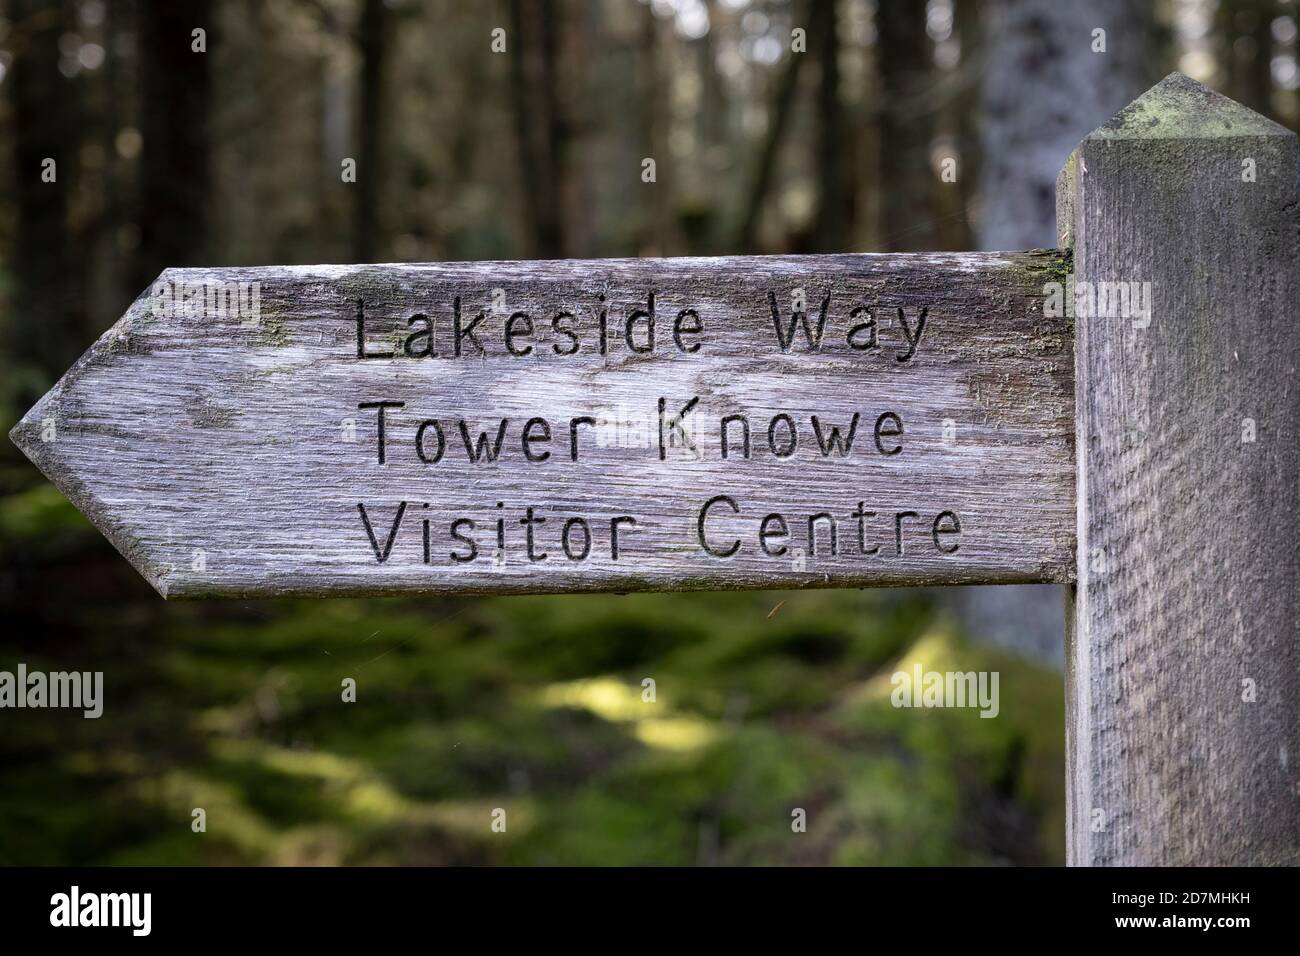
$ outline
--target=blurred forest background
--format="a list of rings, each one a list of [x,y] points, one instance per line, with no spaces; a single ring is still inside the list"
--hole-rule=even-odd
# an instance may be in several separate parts
[[[1300,113],[1296,4],[1284,0],[426,0],[0,0],[0,424],[6,430],[166,266],[835,251],[949,250],[1053,246],[1053,178],[1076,141],[1175,68],[1294,128]],[[899,863],[1062,863],[1064,852],[1060,593],[978,588],[959,598],[924,590],[525,598],[165,604],[7,441],[0,455],[0,668],[103,670],[106,702],[99,721],[68,711],[0,711],[0,863]],[[1000,671],[1001,715],[891,708],[889,674],[918,660],[929,669]],[[358,679],[358,703],[340,703],[340,680]],[[194,807],[207,810],[207,833],[190,831]],[[791,832],[792,809],[807,810],[807,833]],[[490,832],[495,807],[507,810],[507,833]],[[640,699],[645,677],[657,681],[657,702]],[[357,161],[355,184],[339,175],[345,158]],[[806,52],[792,52],[793,29],[805,30]],[[56,160],[56,181],[42,182],[44,159]],[[645,158],[655,158],[655,182],[641,180]],[[491,51],[494,29],[505,30],[505,52]]]

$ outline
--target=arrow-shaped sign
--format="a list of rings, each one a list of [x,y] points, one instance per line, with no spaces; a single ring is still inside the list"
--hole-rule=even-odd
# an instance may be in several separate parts
[[[1072,332],[1052,302],[1067,265],[1055,252],[1015,254],[872,255],[168,270],[13,429],[10,437],[164,596],[647,590],[1069,580],[1074,536]]]

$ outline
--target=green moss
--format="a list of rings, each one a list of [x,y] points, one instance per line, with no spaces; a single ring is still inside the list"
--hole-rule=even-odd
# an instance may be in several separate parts
[[[263,306],[258,322],[256,336],[256,344],[260,347],[283,347],[292,344],[292,335],[284,321],[267,312]]]
[[[1089,136],[1090,141],[1122,139],[1187,140],[1228,137],[1294,135],[1280,125],[1176,71],[1166,77]]]
[[[951,635],[935,646],[936,619],[925,592],[816,591],[614,596],[523,597],[468,601],[421,599],[165,604],[141,592],[113,609],[71,606],[62,612],[75,637],[77,667],[106,671],[106,720],[15,711],[0,742],[0,760],[13,768],[0,795],[0,858],[12,862],[196,864],[200,863],[961,863],[1060,858],[1061,679],[973,648]],[[969,713],[899,713],[865,691],[917,647],[940,646],[956,665],[1002,669],[1004,717],[986,722]],[[0,645],[0,660],[54,666],[58,658]],[[1017,843],[995,829],[1008,814],[1027,825]],[[192,834],[190,812],[197,805],[208,811],[208,833]],[[509,831],[490,833],[492,808],[508,808]],[[357,703],[340,700],[344,676],[357,683]],[[0,521],[9,522],[27,509],[5,501]],[[795,808],[806,812],[807,832],[790,829]],[[656,680],[656,700],[641,699],[646,677]]]
[[[232,409],[209,403],[203,403],[195,407],[191,415],[191,420],[195,426],[203,428],[221,428],[230,426],[236,418],[236,412]]]

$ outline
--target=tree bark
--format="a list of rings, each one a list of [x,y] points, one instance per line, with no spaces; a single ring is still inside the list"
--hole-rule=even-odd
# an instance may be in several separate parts
[[[529,254],[536,258],[558,258],[564,256],[565,242],[560,196],[566,129],[559,93],[559,33],[555,18],[559,15],[553,0],[542,0],[536,9],[519,0],[510,0],[509,11],[511,27],[508,50],[510,58],[510,84]]]
[[[1026,249],[1055,246],[1055,180],[1062,163],[1079,140],[1108,119],[1149,85],[1151,68],[1148,55],[1153,33],[1149,10],[1120,0],[1097,0],[1088,4],[1064,4],[1050,0],[992,0],[984,5],[984,54],[987,59],[982,92],[980,208],[977,232],[978,248],[988,250]],[[973,636],[1060,667],[1064,660],[1064,599],[1061,588],[1049,585],[970,588],[957,597],[964,628]],[[1105,29],[1106,52],[1093,52],[1094,29]]]
[[[805,54],[788,52],[787,62],[779,80],[769,117],[767,131],[758,153],[758,158],[746,195],[742,216],[735,243],[738,249],[746,253],[756,251],[758,226],[778,153],[792,109]]]
[[[365,0],[358,28],[358,45],[361,58],[361,70],[359,100],[359,141],[353,255],[356,262],[372,262],[377,244],[378,207],[380,196],[379,187],[383,180],[382,157],[385,99],[383,76],[387,44],[387,17],[384,0]]]
[[[878,39],[876,47],[880,96],[879,122],[881,150],[880,173],[883,192],[881,211],[883,240],[886,251],[932,250],[939,246],[932,199],[934,186],[929,157],[934,118],[918,102],[931,75],[931,45],[926,30],[926,4],[920,0],[898,0],[878,4],[876,18]]]
[[[213,29],[212,0],[202,0],[182,5],[166,0],[143,0],[138,9],[140,46],[141,102],[143,144],[140,159],[140,217],[141,242],[138,259],[139,286],[152,282],[163,268],[202,264],[208,246],[210,197],[212,193],[211,154],[208,132],[211,105],[213,45],[218,37]],[[207,52],[194,52],[192,30],[206,29]]]
[[[977,232],[978,247],[985,250],[1048,247],[1055,245],[1055,181],[1062,163],[1080,139],[1108,119],[1156,80],[1150,55],[1153,27],[1150,6],[1121,0],[1095,0],[1089,3],[1061,3],[1057,0],[988,0],[985,5],[984,54],[987,59],[982,91],[981,142],[981,207]],[[1105,30],[1105,52],[1093,52],[1094,30]]]
[[[67,281],[73,265],[67,224],[69,197],[75,176],[78,138],[73,85],[59,73],[59,37],[75,20],[69,4],[54,4],[25,0],[11,4],[9,10],[16,36],[9,42],[15,54],[6,85],[12,106],[17,185],[17,233],[21,240],[15,243],[13,268],[17,287],[14,303],[21,303],[21,323],[12,312],[3,331],[9,359],[17,368],[6,391],[13,400],[25,403],[37,397],[78,352],[78,324],[67,321],[78,297],[76,285]],[[47,158],[55,161],[56,182],[46,182],[42,178]]]
[[[818,123],[816,164],[818,188],[818,202],[814,232],[814,244],[817,252],[844,252],[847,216],[843,157],[845,148],[839,90],[839,39],[835,0],[813,0],[810,22],[811,39],[820,67],[817,107]]]

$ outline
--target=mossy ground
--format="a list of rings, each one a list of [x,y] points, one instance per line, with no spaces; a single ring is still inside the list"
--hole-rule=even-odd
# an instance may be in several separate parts
[[[1060,863],[1063,855],[1063,722],[1061,677],[963,639],[937,611],[932,591],[865,591],[499,598],[487,600],[404,599],[165,604],[51,488],[43,485],[0,499],[0,603],[6,620],[0,666],[104,671],[104,717],[91,721],[69,711],[0,711],[0,863],[276,864],[280,863],[843,864]],[[889,675],[917,660],[933,670],[999,670],[1002,714],[990,721],[973,710],[902,710],[889,704]],[[340,682],[356,679],[358,702],[342,703]],[[207,811],[207,832],[190,831],[194,807]],[[795,807],[807,814],[807,833],[791,832]],[[506,833],[490,829],[495,808],[506,810]],[[655,680],[655,702],[641,699],[646,678]]]

